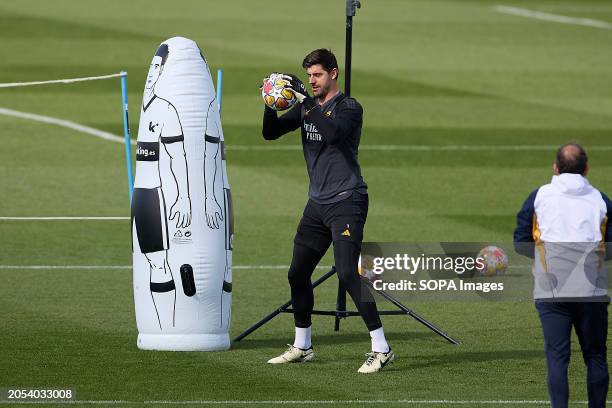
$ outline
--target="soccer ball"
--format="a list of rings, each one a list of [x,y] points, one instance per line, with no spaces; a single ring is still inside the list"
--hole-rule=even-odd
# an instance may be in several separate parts
[[[278,74],[273,74],[264,81],[262,88],[262,96],[265,104],[270,108],[277,111],[283,111],[288,109],[295,105],[297,101],[294,91],[287,87],[290,83]]]
[[[481,269],[477,263],[476,268],[481,276],[494,276],[504,274],[508,266],[508,258],[504,250],[496,246],[487,246],[480,250],[477,257],[483,259],[480,261],[484,264]]]

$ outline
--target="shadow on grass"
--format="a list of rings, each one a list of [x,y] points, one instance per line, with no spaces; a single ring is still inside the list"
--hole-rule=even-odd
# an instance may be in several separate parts
[[[393,364],[384,371],[409,371],[439,367],[460,367],[474,364],[495,362],[497,366],[503,365],[511,361],[527,361],[544,359],[544,351],[539,349],[527,350],[505,350],[483,351],[470,351],[461,346],[453,347],[435,334],[430,332],[400,332],[396,331],[387,333],[389,340],[392,345],[402,340],[428,340],[434,348],[426,355],[414,356],[404,348],[395,349],[399,364]],[[365,348],[369,345],[367,333],[362,334],[356,333],[345,333],[317,335],[313,339],[317,347],[328,346],[352,346]],[[285,342],[290,341],[291,333],[287,333],[287,337],[262,339],[245,339],[239,342],[232,343],[232,350],[282,349]]]
[[[454,366],[469,363],[479,363],[495,361],[500,362],[511,360],[527,360],[544,359],[544,350],[497,350],[495,351],[480,352],[474,351],[461,351],[454,353],[448,353],[416,358],[413,359],[413,363],[408,366],[412,369],[429,368],[439,366]]]
[[[365,327],[363,333],[344,333],[341,331],[337,333],[317,335],[313,335],[313,341],[318,345],[340,345],[363,344],[369,344],[369,337]],[[232,348],[238,350],[243,350],[265,348],[275,348],[282,347],[285,342],[290,341],[293,335],[289,330],[286,334],[280,337],[261,339],[256,338],[257,334],[252,334],[248,337],[238,342],[232,342]],[[433,341],[439,341],[443,344],[449,344],[441,338],[432,332],[395,332],[387,332],[386,335],[391,342],[401,339],[403,340],[430,339]]]

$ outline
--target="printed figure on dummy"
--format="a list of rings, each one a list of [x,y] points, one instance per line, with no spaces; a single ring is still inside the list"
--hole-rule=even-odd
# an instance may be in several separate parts
[[[163,70],[169,52],[167,44],[162,44],[157,51],[150,66],[145,87],[136,156],[137,168],[132,203],[132,216],[140,248],[150,265],[150,287],[152,299],[161,329],[175,326],[176,287],[173,274],[168,261],[168,247],[167,206],[162,187],[159,162],[160,145],[164,148],[170,158],[170,170],[177,185],[177,196],[169,211],[169,220],[176,220],[177,228],[187,228],[191,222],[191,202],[189,192],[188,174],[183,131],[177,111],[171,102],[159,97],[155,93],[155,86]]]

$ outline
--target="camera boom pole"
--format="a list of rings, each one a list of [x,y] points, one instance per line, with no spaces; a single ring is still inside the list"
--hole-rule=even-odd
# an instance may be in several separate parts
[[[351,70],[352,48],[352,32],[353,18],[356,13],[356,9],[361,7],[361,4],[359,0],[346,0],[346,29],[345,62],[345,94],[347,97],[350,96],[351,81]]]
[[[359,0],[346,0],[346,34],[345,57],[345,95],[350,98],[351,78],[352,43],[352,34],[353,18],[356,13],[356,9],[361,7],[361,4]],[[340,319],[348,316],[346,308],[346,291],[341,282],[339,282],[336,305],[336,313],[334,325],[334,330],[339,332],[340,324]]]

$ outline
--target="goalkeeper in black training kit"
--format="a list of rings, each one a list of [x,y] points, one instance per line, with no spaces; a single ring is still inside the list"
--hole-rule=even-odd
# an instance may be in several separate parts
[[[293,256],[288,274],[295,325],[295,341],[283,354],[268,361],[273,364],[311,361],[314,357],[311,339],[311,317],[314,301],[311,277],[315,268],[332,243],[336,268],[339,279],[350,295],[370,332],[372,349],[365,362],[359,369],[359,373],[371,373],[379,371],[394,360],[394,354],[387,343],[373,296],[358,274],[358,262],[368,208],[367,186],[362,177],[357,157],[362,125],[363,110],[358,102],[340,92],[337,83],[339,72],[336,58],[330,50],[318,49],[307,55],[303,61],[313,93],[312,98],[302,82],[293,75],[277,74],[287,81],[300,103],[279,118],[275,111],[266,106],[263,119],[263,137],[267,140],[274,140],[287,133],[300,128],[304,155],[310,180],[308,200],[294,240]]]

